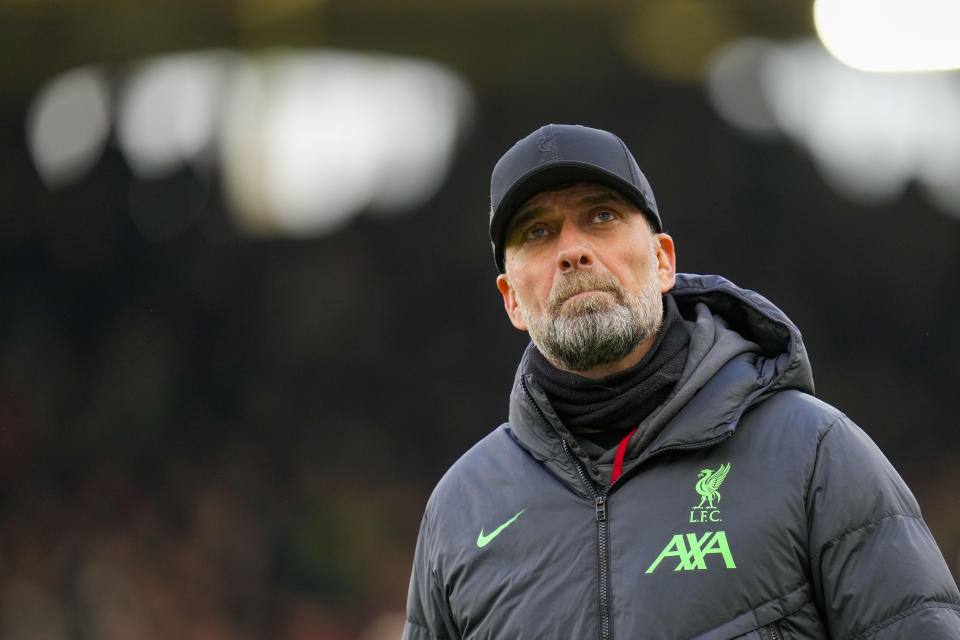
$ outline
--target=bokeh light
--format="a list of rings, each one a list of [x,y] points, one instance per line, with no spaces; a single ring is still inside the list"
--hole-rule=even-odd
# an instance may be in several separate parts
[[[40,89],[29,107],[27,119],[27,142],[38,173],[49,187],[56,188],[67,185],[84,176],[98,160],[106,144],[110,125],[110,92],[104,72],[97,66],[84,66],[63,73],[53,78]]]
[[[774,135],[779,132],[776,118],[766,94],[766,87],[760,80],[763,66],[776,48],[771,41],[759,38],[741,39],[713,56],[707,66],[706,85],[712,104],[724,118],[741,129],[758,136]]]
[[[898,196],[915,179],[939,208],[953,214],[960,212],[960,190],[955,186],[960,169],[960,82],[951,74],[874,74],[855,70],[835,60],[816,40],[804,40],[784,45],[752,39],[734,42],[718,52],[710,68],[709,93],[716,110],[734,126],[752,134],[768,135],[774,128],[807,150],[827,182],[839,192],[857,202],[880,203]]]
[[[119,145],[132,169],[142,179],[155,179],[172,173],[188,162],[195,161],[212,145],[222,107],[222,96],[232,58],[230,54],[213,52],[172,55],[147,60],[134,67],[119,92],[119,104],[116,127]]]
[[[217,50],[160,56],[133,64],[119,84],[115,125],[118,145],[132,171],[142,181],[159,181],[191,166],[206,177],[216,167],[237,230],[258,237],[282,234],[299,236],[329,233],[361,211],[386,214],[410,210],[435,193],[445,177],[459,135],[470,123],[472,98],[466,83],[450,70],[428,60],[342,51],[275,50],[254,56]],[[109,87],[103,73],[87,66],[54,79],[37,97],[28,126],[31,153],[48,186],[59,187],[83,176],[98,159],[110,131]],[[164,224],[161,232],[153,232],[155,216],[138,205],[131,212],[139,229],[150,238],[169,237],[183,231],[190,223]]]
[[[468,124],[471,97],[465,83],[444,68],[426,61],[336,52],[278,54],[244,66],[229,98],[221,149],[225,188],[243,229],[255,235],[281,233],[297,235],[327,233],[361,210],[393,211],[406,210],[435,193],[447,171],[459,132]]]
[[[825,46],[837,59],[854,68],[865,71],[888,71],[893,72],[943,70],[960,68],[960,40],[957,36],[957,27],[960,22],[960,4],[954,0],[814,0],[814,21],[818,35]]]

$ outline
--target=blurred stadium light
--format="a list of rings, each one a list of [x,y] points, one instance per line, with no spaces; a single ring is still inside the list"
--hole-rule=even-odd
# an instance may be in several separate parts
[[[736,41],[720,50],[710,64],[707,89],[714,107],[728,122],[751,134],[765,136],[779,131],[809,151],[825,180],[846,197],[862,202],[881,202],[899,196],[912,180],[917,180],[931,201],[944,211],[960,216],[960,190],[956,178],[960,173],[960,77],[950,73],[906,74],[875,74],[858,71],[835,60],[816,40],[804,40],[785,45],[754,39]]]
[[[38,93],[27,112],[27,143],[38,173],[49,188],[58,188],[84,176],[98,161],[106,144],[110,126],[111,109],[108,83],[103,71],[95,66],[84,66],[67,71],[50,80]]]
[[[229,98],[229,109],[220,143],[226,190],[244,228],[251,233],[279,232],[297,234],[319,233],[334,229],[354,212],[369,209],[384,211],[408,209],[431,196],[440,185],[452,156],[456,136],[468,119],[470,99],[465,84],[439,66],[420,61],[339,53],[280,54],[244,66]]]
[[[227,53],[210,52],[172,55],[146,61],[137,65],[119,89],[116,129],[118,142],[131,168],[140,179],[154,179],[163,177],[202,157],[202,151],[210,149],[214,140],[218,118],[221,112],[223,91],[234,56]]]
[[[387,213],[409,210],[433,195],[444,179],[459,135],[471,119],[472,96],[465,82],[446,68],[425,60],[334,51],[276,51],[253,57],[227,51],[210,51],[163,56],[135,63],[115,89],[117,110],[114,123],[118,145],[134,174],[142,181],[159,180],[190,166],[204,170],[216,164],[221,171],[224,194],[240,231],[257,236],[280,234],[306,235],[328,233],[360,211]],[[28,123],[30,149],[41,176],[50,187],[60,187],[82,178],[94,166],[104,147],[110,130],[110,89],[101,71],[85,66],[52,79],[34,98]]]
[[[955,0],[814,0],[814,21],[817,32],[824,45],[837,59],[854,68],[865,71],[920,71],[953,69],[960,68],[960,40],[957,36],[957,28],[960,23],[960,4]]]
[[[769,40],[758,38],[745,38],[725,47],[711,59],[706,80],[708,92],[714,107],[726,120],[740,129],[760,137],[779,134],[779,128],[762,79],[763,66],[776,50],[776,45]]]

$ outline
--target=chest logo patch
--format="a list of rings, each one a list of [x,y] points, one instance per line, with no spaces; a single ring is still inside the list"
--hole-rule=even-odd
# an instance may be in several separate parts
[[[719,507],[721,496],[719,489],[730,470],[730,462],[719,466],[716,470],[710,469],[704,469],[699,472],[699,478],[694,488],[701,498],[699,504],[690,510],[690,523],[713,522],[721,522]]]
[[[477,539],[476,544],[478,548],[483,548],[521,515],[525,509],[524,509],[492,531],[488,534],[484,535],[484,531],[482,527]]]
[[[680,534],[674,535],[667,545],[645,572],[647,574],[653,573],[664,559],[668,557],[674,557],[679,560],[673,571],[707,570],[706,556],[712,554],[720,555],[727,569],[732,569],[736,568],[724,531],[711,532],[707,531],[700,536],[695,533]]]

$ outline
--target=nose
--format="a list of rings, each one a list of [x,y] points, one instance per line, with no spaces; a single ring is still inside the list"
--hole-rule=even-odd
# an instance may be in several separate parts
[[[564,224],[560,231],[557,254],[557,265],[562,273],[585,268],[592,266],[595,260],[591,247],[584,237],[582,231],[578,229],[576,225]]]

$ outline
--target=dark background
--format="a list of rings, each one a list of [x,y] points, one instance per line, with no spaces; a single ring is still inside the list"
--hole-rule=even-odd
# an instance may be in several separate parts
[[[512,142],[545,122],[575,122],[614,130],[630,145],[654,188],[667,229],[677,241],[679,271],[718,273],[775,301],[803,330],[820,397],[842,409],[875,439],[913,490],[955,576],[960,570],[956,411],[960,354],[960,224],[927,204],[914,189],[887,205],[857,206],[830,191],[804,152],[783,139],[747,139],[715,114],[695,73],[665,72],[623,32],[649,3],[398,3],[304,1],[275,4],[237,3],[11,3],[0,9],[0,132],[0,261],[0,638],[378,638],[396,632],[421,512],[433,483],[465,449],[505,419],[510,381],[526,339],[510,327],[502,309],[486,232],[489,171]],[[145,55],[217,46],[252,52],[277,45],[330,47],[425,56],[463,74],[474,94],[474,115],[440,193],[410,214],[388,218],[361,214],[339,232],[314,239],[249,239],[233,228],[215,176],[202,180],[188,170],[154,182],[136,179],[112,145],[85,179],[53,192],[43,186],[29,158],[24,133],[26,108],[38,87],[56,72],[90,62],[118,66]],[[808,4],[743,2],[724,4],[725,27],[703,37],[677,33],[670,49],[691,68],[721,41],[752,33],[779,38],[812,34]],[[187,220],[182,231],[162,241],[148,240],[129,214],[131,197]]]

